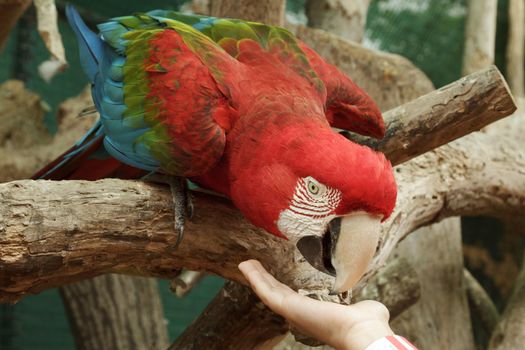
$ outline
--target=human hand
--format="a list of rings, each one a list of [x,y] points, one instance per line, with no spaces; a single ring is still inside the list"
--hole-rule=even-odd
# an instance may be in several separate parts
[[[363,301],[349,306],[316,300],[299,294],[277,280],[265,270],[263,266],[256,260],[249,260],[239,264],[239,268],[263,303],[267,305],[270,309],[284,317],[293,325],[303,332],[337,349],[344,350],[363,350],[374,341],[385,336],[394,335],[388,324],[389,313],[384,305],[375,301]]]

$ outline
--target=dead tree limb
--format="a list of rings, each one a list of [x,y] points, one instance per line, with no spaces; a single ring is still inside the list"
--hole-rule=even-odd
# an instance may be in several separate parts
[[[463,261],[460,222],[459,218],[454,217],[429,226],[418,229],[397,245],[393,253],[406,258],[416,271],[421,289],[421,296],[418,302],[391,322],[391,326],[395,333],[404,335],[420,349],[433,350],[450,349],[475,350],[472,334],[468,302],[464,287],[463,272]]]
[[[494,63],[496,31],[497,7],[497,0],[468,0],[468,11],[465,32],[465,41],[463,59],[463,67],[462,69],[463,75],[471,74]]]
[[[269,310],[248,287],[229,281],[201,314],[169,348],[171,350],[210,349],[254,349],[263,343],[287,332],[288,327],[284,319]],[[265,326],[254,327],[254,323]],[[226,328],[229,333],[223,333]]]
[[[14,182],[0,185],[0,195],[3,199],[0,227],[0,293],[3,301],[16,300],[28,292],[34,293],[44,289],[107,272],[123,272],[173,277],[173,271],[178,267],[212,272],[233,280],[242,281],[236,267],[243,259],[255,257],[278,270],[289,285],[305,288],[323,288],[332,282],[331,278],[318,273],[303,261],[293,256],[295,248],[249,225],[228,201],[204,195],[196,195],[196,219],[188,225],[188,237],[177,251],[171,252],[175,236],[171,229],[171,215],[168,197],[162,188],[140,183],[106,180],[95,182]],[[380,253],[375,260],[375,270],[384,263],[389,252],[402,237],[420,226],[450,215],[491,213],[501,216],[519,212],[523,204],[524,191],[519,191],[523,183],[523,159],[518,151],[499,154],[501,148],[513,149],[512,141],[477,133],[472,137],[436,150],[397,169],[400,196],[396,211],[385,226],[382,248],[386,251]],[[422,97],[420,108],[409,109],[425,116],[445,101],[433,99],[428,100]],[[447,137],[442,128],[438,123],[437,127],[440,137]],[[447,89],[454,90],[454,85],[464,86],[466,80],[461,80]],[[306,275],[313,285],[305,287],[303,279]],[[468,102],[455,105],[463,111]],[[499,115],[500,108],[491,108],[492,113]],[[484,123],[484,119],[472,119],[473,125],[478,121]],[[457,129],[458,121],[453,119],[453,129]],[[426,137],[433,138],[431,131]]]
[[[176,237],[172,230],[172,217],[169,193],[163,188],[138,182],[110,180],[96,182],[78,181],[57,182],[47,181],[17,181],[0,185],[0,196],[3,204],[0,208],[0,301],[15,301],[24,295],[107,272],[149,275],[172,278],[176,269],[182,267],[194,270],[205,270],[236,281],[243,281],[237,269],[237,263],[249,258],[257,258],[267,267],[278,273],[279,278],[293,287],[321,290],[331,285],[331,278],[314,270],[306,263],[294,255],[295,248],[284,241],[273,237],[252,226],[226,200],[196,193],[195,198],[195,219],[187,225],[187,237],[178,249],[172,250]],[[383,227],[383,236],[378,255],[374,258],[370,272],[374,272],[382,265],[397,242],[416,228],[449,216],[482,214],[503,217],[520,215],[525,205],[525,156],[513,147],[513,141],[497,136],[476,134],[419,157],[396,169],[399,194],[397,209]]]
[[[389,310],[391,319],[395,319],[399,314],[419,300],[421,291],[417,273],[407,260],[402,257],[396,257],[381,269],[378,272],[375,276],[370,279],[368,283],[355,297],[356,302],[364,300],[377,300],[384,304]]]
[[[512,295],[511,296],[497,326],[492,334],[489,346],[489,350],[504,350],[519,349],[522,345],[525,339],[525,316],[525,260],[524,260],[521,271],[516,280]]]
[[[516,107],[509,89],[502,75],[494,65],[486,69],[479,71],[403,105],[388,111],[384,115],[386,126],[388,131],[386,137],[379,141],[353,134],[349,134],[349,138],[357,142],[379,150],[384,153],[393,165],[397,165],[425,152],[440,146],[481,128],[514,112]],[[430,108],[420,109],[423,106],[433,106]]]
[[[509,33],[506,51],[506,62],[507,78],[512,91],[515,95],[523,97],[525,94],[525,79],[524,66],[523,62],[525,61],[525,0],[510,0],[509,3],[508,17],[509,21]]]
[[[497,309],[492,300],[485,290],[468,270],[464,268],[463,274],[466,286],[465,285],[469,302],[473,307],[475,315],[479,318],[486,333],[490,335],[494,330],[500,317],[499,311]]]

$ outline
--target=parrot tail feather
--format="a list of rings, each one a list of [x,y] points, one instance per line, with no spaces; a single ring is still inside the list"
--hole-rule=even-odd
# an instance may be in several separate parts
[[[66,8],[66,16],[78,39],[81,64],[89,79],[93,84],[95,77],[99,70],[99,65],[102,60],[104,53],[104,43],[101,38],[87,27],[87,26],[80,16],[76,9],[72,5],[68,4]]]
[[[126,165],[109,155],[105,150],[103,144],[104,134],[101,122],[99,120],[75,145],[65,152],[52,162],[33,175],[32,179],[65,180],[63,179],[76,180],[96,180],[109,177],[125,179],[134,179],[143,177],[147,172],[143,170]]]

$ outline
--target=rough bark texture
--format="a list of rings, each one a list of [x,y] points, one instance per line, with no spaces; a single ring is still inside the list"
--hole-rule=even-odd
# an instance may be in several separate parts
[[[308,18],[308,26],[321,29],[339,36],[344,39],[360,43],[363,38],[367,13],[370,2],[370,0],[308,0],[306,4],[306,14]]]
[[[506,65],[508,81],[513,93],[518,96],[525,96],[525,90],[524,66],[525,58],[525,0],[509,0],[509,33],[506,52]]]
[[[394,165],[399,164],[427,151],[433,149],[483,127],[516,111],[516,106],[504,78],[494,65],[483,70],[479,71],[403,105],[388,111],[384,116],[388,131],[386,136],[380,141],[358,135],[348,135],[354,141],[382,151]],[[422,109],[421,106],[433,106],[428,109]],[[433,137],[427,137],[431,131]]]
[[[169,254],[175,236],[170,230],[172,217],[165,192],[157,187],[139,183],[106,180],[97,182],[19,182],[4,184],[0,192],[6,205],[0,208],[3,214],[0,223],[1,258],[4,300],[15,299],[25,292],[34,292],[72,280],[98,275],[103,272],[128,270],[134,264],[136,272],[172,277],[175,267],[183,267],[194,270],[207,270],[238,281],[237,263],[254,255],[288,276],[285,280],[293,286],[303,287],[305,276],[311,277],[313,270],[304,261],[291,264],[294,248],[251,226],[224,200],[201,195],[196,200],[196,219],[188,224],[188,236],[176,252]],[[376,258],[374,271],[383,264],[397,241],[417,227],[454,214],[479,214],[485,210],[489,213],[511,216],[523,208],[523,154],[513,148],[512,140],[480,134],[475,134],[456,143],[445,146],[416,159],[397,169],[399,192],[398,209],[385,226],[386,235],[381,243],[382,250]],[[431,104],[424,102],[418,110],[423,114],[443,102],[434,100]],[[322,289],[333,281],[328,276],[310,282]],[[220,233],[221,241],[217,246],[209,243],[209,232]],[[142,217],[130,217],[130,213],[142,213]],[[39,278],[45,271],[46,281]],[[239,254],[233,254],[235,248],[240,249]],[[50,205],[57,210],[48,211]]]
[[[333,282],[331,278],[315,271],[308,264],[294,256],[294,247],[253,227],[226,200],[201,194],[195,196],[195,219],[187,225],[187,236],[175,252],[172,247],[176,237],[172,231],[172,217],[169,193],[164,188],[136,182],[112,180],[93,182],[74,181],[64,182],[40,181],[19,181],[0,185],[0,195],[4,204],[0,209],[0,296],[3,301],[15,300],[27,293],[33,293],[65,283],[111,271],[172,277],[177,267],[208,271],[242,283],[236,264],[248,258],[258,258],[267,267],[277,272],[282,280],[296,288],[323,290]],[[497,135],[474,134],[428,153],[396,168],[396,177],[399,189],[397,209],[383,227],[383,235],[378,252],[372,263],[370,272],[376,271],[384,263],[397,242],[418,227],[437,221],[448,216],[481,214],[502,217],[518,217],[525,206],[525,159],[522,149],[516,149],[514,140]]]
[[[465,41],[463,61],[463,74],[466,75],[485,68],[494,63],[496,28],[497,6],[497,0],[469,0],[468,5],[468,10],[465,33]]]
[[[61,292],[75,337],[76,346],[78,350],[146,349],[159,350],[165,349],[168,345],[168,338],[161,301],[159,295],[156,280],[148,278],[114,275],[105,275],[80,282],[61,288]]]
[[[234,0],[216,0],[211,2],[211,15],[216,17],[239,18],[268,24],[281,26],[284,24],[285,12],[285,0],[268,0],[264,1],[254,0],[245,0],[241,2]]]
[[[492,334],[488,348],[490,350],[505,350],[518,349],[522,347],[525,340],[525,252],[521,251],[521,269],[518,276],[515,280],[512,292],[506,303],[505,308],[493,333]],[[510,220],[506,222],[506,234],[513,234],[521,237],[525,236],[525,228],[522,216],[517,220]],[[512,123],[504,123],[500,128],[505,128],[514,127],[514,132],[518,135],[522,135],[525,130],[525,114],[522,114],[520,119],[516,120]],[[523,249],[523,240],[520,240],[521,245],[517,247]],[[519,143],[523,146],[525,140],[521,139]]]
[[[12,29],[16,24],[20,17],[31,3],[31,0],[0,0],[0,50],[2,50],[7,40],[8,36]]]
[[[430,80],[408,60],[401,56],[368,49],[322,30],[288,24],[288,29],[316,51],[329,62],[335,65],[350,77],[357,84],[367,92],[378,104],[382,111],[391,109],[433,90],[435,90]]]
[[[452,218],[435,225],[418,230],[401,242],[395,252],[409,261],[417,272],[418,279],[421,285],[421,297],[419,302],[404,312],[391,324],[395,333],[401,334],[412,341],[418,348],[431,350],[452,349],[474,349],[468,305],[464,287],[460,223],[458,218]]]
[[[229,281],[204,311],[172,345],[170,349],[176,350],[191,349],[255,349],[262,343],[286,332],[288,327],[283,318],[269,311],[261,301],[252,293],[250,288]],[[259,327],[254,327],[255,320]],[[222,333],[226,328],[229,333]]]
[[[354,300],[356,302],[364,300],[377,300],[382,302],[388,309],[390,313],[390,318],[394,319],[420,299],[421,289],[417,272],[415,267],[402,256],[398,256],[391,259],[388,264],[378,271],[376,275],[370,279],[369,283],[357,294]]]
[[[505,350],[518,349],[522,348],[525,341],[525,271],[525,260],[515,284],[514,290],[508,302],[500,321],[492,335],[489,347],[490,350]]]

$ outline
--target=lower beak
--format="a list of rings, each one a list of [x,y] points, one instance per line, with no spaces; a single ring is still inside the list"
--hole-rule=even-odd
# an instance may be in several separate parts
[[[381,217],[363,212],[358,212],[350,215],[333,219],[329,224],[328,229],[323,237],[307,236],[300,239],[296,245],[305,258],[311,265],[319,270],[337,277],[332,291],[339,293],[349,290],[356,284],[366,271],[367,267],[375,252],[379,238]]]

